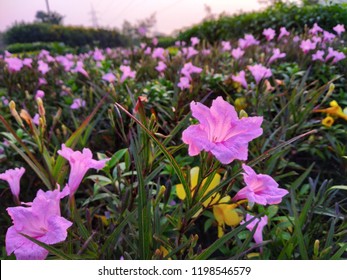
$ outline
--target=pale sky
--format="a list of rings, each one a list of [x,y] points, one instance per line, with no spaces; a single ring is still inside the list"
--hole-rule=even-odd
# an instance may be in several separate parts
[[[148,18],[151,14],[156,13],[157,24],[154,30],[168,34],[177,29],[189,26],[202,20],[206,14],[205,9],[205,4],[211,7],[213,13],[218,14],[225,12],[229,14],[236,13],[240,11],[251,11],[265,7],[259,4],[257,0],[49,0],[50,11],[55,11],[65,16],[63,24],[68,25],[75,25],[92,26],[91,13],[91,7],[93,6],[97,16],[98,25],[101,27],[121,27],[124,20],[134,23],[138,20]],[[33,22],[37,10],[47,11],[45,0],[0,0],[0,31],[3,31],[17,21]]]

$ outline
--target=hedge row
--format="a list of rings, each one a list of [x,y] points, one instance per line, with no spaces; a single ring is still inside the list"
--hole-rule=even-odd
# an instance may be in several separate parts
[[[290,5],[279,3],[261,12],[255,12],[242,14],[234,16],[222,17],[216,20],[210,20],[194,26],[183,32],[178,35],[179,40],[187,41],[193,36],[205,39],[212,43],[219,40],[225,40],[243,37],[245,33],[251,33],[259,37],[265,28],[272,28],[276,30],[283,26],[290,30],[294,29],[299,33],[303,32],[306,26],[310,27],[316,22],[323,28],[329,30],[337,24],[343,24],[347,27],[347,4],[332,5],[328,6],[317,5],[300,7],[293,4]]]
[[[27,24],[21,23],[14,26],[7,30],[4,36],[5,44],[42,42],[62,42],[66,45],[72,47],[80,47],[88,45],[93,46],[97,46],[102,48],[124,46],[122,35],[117,30],[97,29],[80,27],[76,27],[56,25],[52,25],[39,23]]]

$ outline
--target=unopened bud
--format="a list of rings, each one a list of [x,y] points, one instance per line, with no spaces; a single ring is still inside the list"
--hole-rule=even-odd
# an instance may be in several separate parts
[[[319,240],[315,240],[314,245],[314,255],[317,256],[318,256],[319,251],[320,241]]]
[[[41,98],[37,98],[36,100],[38,107],[39,115],[42,117],[46,116],[45,115],[45,109],[43,105],[43,102]]]
[[[22,109],[20,113],[20,117],[30,126],[32,125],[32,119],[28,112],[26,110]]]
[[[239,113],[239,117],[240,119],[243,118],[247,118],[248,116],[247,112],[242,109]]]
[[[12,99],[9,104],[10,111],[12,115],[15,119],[19,125],[23,127],[24,126],[22,121],[16,109],[16,105],[14,101]]]

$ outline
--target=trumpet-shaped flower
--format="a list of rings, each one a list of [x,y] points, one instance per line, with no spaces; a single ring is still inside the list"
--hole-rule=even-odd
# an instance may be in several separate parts
[[[333,26],[333,30],[339,35],[337,36],[341,36],[342,33],[345,32],[345,28],[343,24],[337,24],[334,28]]]
[[[199,154],[203,150],[207,152],[211,152],[222,164],[230,164],[234,159],[247,160],[248,156],[248,143],[259,136],[264,132],[260,126],[264,118],[260,117],[249,117],[239,119],[236,111],[234,107],[220,97],[213,101],[211,109],[198,102],[191,102],[190,107],[193,115],[200,123],[196,125],[192,125],[183,131],[182,138],[183,142],[189,145],[189,155],[194,156]]]
[[[196,73],[198,74],[202,72],[202,68],[197,67],[195,66],[190,62],[188,63],[186,63],[183,68],[182,67],[181,73],[190,80],[192,79],[191,76],[191,74]]]
[[[238,44],[240,48],[245,49],[253,45],[259,45],[260,42],[254,38],[255,37],[251,34],[245,34],[244,38],[239,39]]]
[[[73,102],[70,107],[71,109],[76,110],[86,106],[86,104],[85,100],[84,100],[80,98],[75,98],[73,101]]]
[[[199,171],[199,167],[194,167],[190,169],[190,187],[191,195],[193,196],[197,189],[199,187],[199,188],[204,186],[207,180],[206,177],[202,182],[200,186],[199,185],[198,187]],[[221,179],[221,175],[217,174],[215,174],[212,180],[204,193],[202,197],[203,197],[209,192],[214,189],[217,185],[219,185]],[[215,193],[217,194],[213,195],[207,199],[202,203],[204,207],[207,207],[215,204],[219,201],[220,197],[220,193]],[[182,184],[177,184],[176,187],[176,193],[178,197],[182,200],[186,199],[186,193]]]
[[[273,204],[277,204],[282,201],[282,197],[289,193],[287,190],[279,188],[277,182],[273,178],[268,175],[262,174],[256,174],[254,170],[250,167],[244,164],[243,163],[242,167],[245,172],[243,176],[246,186],[239,191],[233,199],[234,201],[242,199],[247,199],[250,205],[257,203],[262,205]]]
[[[178,86],[181,90],[188,89],[190,88],[190,82],[189,78],[185,77],[181,77],[180,80],[181,81],[177,84]]]
[[[237,48],[232,50],[231,53],[232,57],[236,60],[238,60],[243,56],[245,52],[239,47]]]
[[[218,204],[213,205],[213,214],[217,222],[218,226],[218,236],[219,238],[223,236],[224,235],[224,231],[225,225],[232,226],[237,226],[242,220],[242,215],[236,210],[237,204],[231,204],[231,198],[228,196],[226,196],[219,200]]]
[[[262,34],[265,36],[267,41],[271,41],[275,36],[276,34],[275,30],[271,28],[266,28],[268,29],[264,29]]]
[[[44,76],[50,69],[50,68],[48,64],[41,60],[39,60],[38,63],[38,69]]]
[[[315,35],[319,33],[319,32],[323,32],[323,29],[316,23],[315,22],[313,26],[309,31],[309,33]]]
[[[262,232],[264,227],[267,225],[268,221],[268,217],[266,216],[257,219],[255,219],[245,227],[252,232],[254,228],[256,225],[257,227],[253,237],[255,242],[258,244],[262,243],[263,241],[263,237]],[[247,213],[245,221],[247,222],[255,217]],[[242,225],[245,222],[241,222]]]
[[[120,66],[120,70],[121,70],[123,74],[122,74],[120,82],[123,83],[127,78],[131,78],[134,79],[136,75],[136,72],[131,70],[132,69],[128,66],[122,65]]]
[[[16,72],[20,71],[23,66],[23,63],[21,59],[14,57],[7,57],[3,60],[7,63],[8,70],[12,72]]]
[[[198,45],[200,43],[200,39],[196,37],[192,37],[191,39],[190,37],[191,45],[193,46]]]
[[[198,54],[199,52],[193,47],[188,47],[186,48],[182,48],[183,55],[185,55],[187,59],[188,59]]]
[[[283,37],[285,36],[289,36],[290,34],[285,27],[281,27],[280,29],[280,33],[278,37],[278,41],[279,40]]]
[[[231,50],[231,45],[229,41],[222,41],[221,43],[222,47],[222,51],[226,52]]]
[[[21,167],[21,168],[10,169],[5,171],[4,173],[0,174],[0,179],[3,180],[7,181],[10,187],[10,189],[13,195],[14,196],[18,199],[20,191],[20,180],[23,175],[25,172],[25,168]]]
[[[324,62],[324,60],[323,55],[325,54],[323,50],[319,50],[314,54],[312,56],[312,60],[314,61],[319,60]]]
[[[256,65],[246,67],[249,69],[253,76],[255,80],[257,85],[258,85],[261,80],[267,78],[268,78],[272,76],[272,72],[271,69],[267,68],[260,64],[256,64]]]
[[[248,88],[248,86],[247,81],[245,75],[246,75],[245,70],[244,72],[243,70],[239,72],[238,75],[232,75],[232,80],[240,84],[246,89]]]
[[[273,55],[271,56],[269,60],[269,64],[270,64],[274,61],[278,59],[286,57],[286,53],[282,53],[281,54],[280,49],[276,48],[273,51]]]
[[[159,61],[157,66],[155,68],[157,71],[161,73],[164,72],[167,67],[167,66],[164,62],[160,61]]]
[[[74,151],[70,148],[66,147],[63,143],[62,149],[58,151],[58,154],[68,160],[71,168],[68,182],[68,186],[70,190],[70,197],[75,193],[87,171],[91,168],[98,170],[104,168],[105,164],[109,159],[97,160],[92,159],[93,156],[91,150],[85,147],[82,152],[78,151]]]
[[[60,209],[60,200],[68,194],[66,191],[62,192],[59,190],[43,192],[42,190],[39,190],[36,197],[32,203],[28,203],[31,207],[26,207],[20,206],[7,208],[7,212],[12,217],[13,225],[7,230],[6,237],[6,251],[9,256],[13,251],[18,260],[42,260],[46,258],[49,252],[45,249],[34,243],[21,234],[24,234],[49,245],[64,241],[67,236],[67,229],[73,224],[61,216]]]
[[[165,50],[162,48],[156,48],[154,50],[153,49],[152,58],[156,59],[157,58],[161,60],[165,60],[166,59],[165,56]]]
[[[115,75],[112,73],[111,72],[104,74],[102,77],[102,79],[110,83],[113,83],[116,79]]]
[[[305,54],[309,52],[311,50],[317,49],[316,48],[316,43],[311,41],[312,40],[309,39],[301,41],[300,46],[300,47]]]

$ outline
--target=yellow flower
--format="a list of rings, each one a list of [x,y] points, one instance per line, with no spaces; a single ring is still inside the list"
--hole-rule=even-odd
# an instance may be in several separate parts
[[[332,116],[328,116],[322,120],[322,125],[327,126],[325,127],[330,127],[332,126],[334,122],[334,118],[330,117]]]
[[[190,170],[190,188],[192,196],[193,196],[198,186],[197,187],[198,182],[199,172],[199,167],[195,167]],[[221,178],[221,175],[217,173],[209,185],[204,193],[203,197],[209,192],[215,188],[220,182]],[[204,207],[207,207],[214,204],[218,202],[220,198],[220,193],[215,193],[217,194],[213,195],[207,199],[202,203]],[[182,184],[177,184],[176,187],[176,193],[178,197],[183,201],[186,197],[186,193]],[[207,178],[202,181],[201,186],[202,187],[205,185]]]
[[[326,113],[332,117],[339,118],[341,118],[347,121],[347,116],[343,111],[342,109],[337,102],[337,101],[334,100],[329,103],[330,107],[325,109],[316,109],[312,112],[317,112]]]
[[[223,236],[224,235],[224,231],[225,225],[232,226],[236,226],[241,222],[243,218],[241,214],[237,211],[238,204],[230,204],[231,200],[230,196],[224,196],[219,202],[219,203],[213,206],[213,213],[216,220],[218,224],[218,236],[219,238]]]

